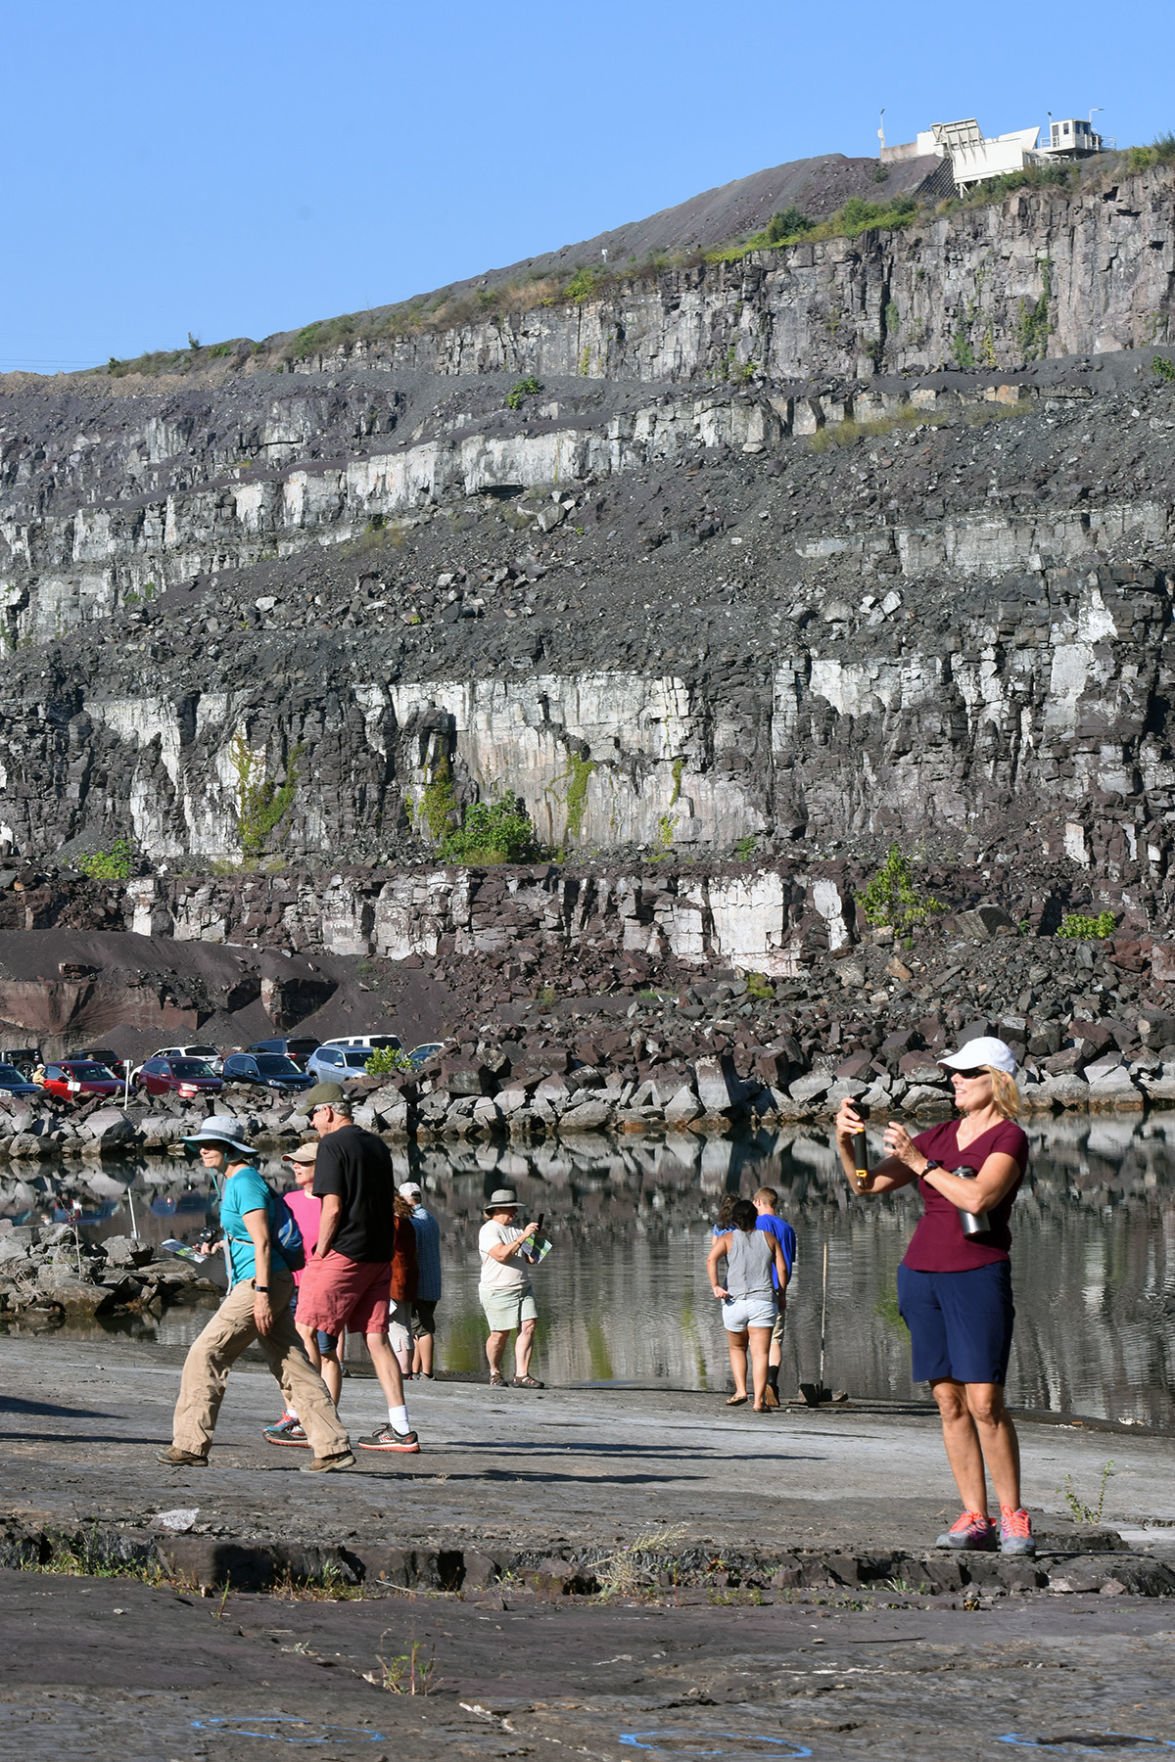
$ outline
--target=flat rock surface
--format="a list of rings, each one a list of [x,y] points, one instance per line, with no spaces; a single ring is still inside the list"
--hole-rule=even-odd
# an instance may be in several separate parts
[[[923,1550],[957,1513],[934,1412],[923,1404],[790,1407],[765,1417],[725,1405],[720,1396],[657,1389],[582,1387],[531,1392],[456,1381],[408,1384],[411,1417],[423,1444],[419,1456],[361,1452],[357,1470],[321,1478],[297,1474],[307,1452],[267,1446],[260,1429],[279,1415],[279,1392],[264,1367],[247,1362],[233,1371],[208,1468],[165,1470],[154,1456],[168,1440],[183,1353],[174,1348],[10,1337],[4,1344],[7,1393],[0,1397],[0,1509],[25,1521],[123,1523],[152,1531],[154,1513],[196,1507],[200,1531],[238,1538],[433,1548],[481,1546],[492,1549],[610,1548],[666,1525],[687,1545]],[[1164,1436],[1022,1422],[1026,1499],[1041,1528],[1078,1545],[1063,1490],[1067,1481],[1085,1504],[1096,1504],[1103,1466],[1113,1459],[1104,1515],[1107,1523],[1175,1525],[1175,1446]],[[355,1437],[385,1418],[375,1380],[358,1373],[344,1384],[342,1412]]]
[[[549,1550],[615,1552],[660,1528],[667,1551],[704,1545],[716,1568],[707,1587],[622,1587],[609,1599],[564,1596],[557,1576],[510,1574],[455,1597],[373,1583],[334,1602],[302,1592],[209,1594],[115,1577],[0,1571],[0,1754],[32,1762],[270,1757],[288,1748],[336,1758],[507,1757],[570,1748],[590,1757],[650,1757],[966,1758],[1040,1746],[1063,1758],[1109,1747],[1128,1756],[1168,1747],[1175,1736],[1171,1601],[1116,1593],[1122,1561],[1172,1557],[1175,1487],[1169,1438],[1022,1422],[1027,1485],[1050,1573],[1062,1567],[1075,1594],[1017,1595],[1015,1576],[945,1598],[901,1576],[865,1589],[828,1580],[823,1589],[742,1589],[719,1569],[731,1551],[815,1549],[846,1564],[861,1550],[920,1549],[954,1513],[934,1415],[924,1407],[823,1406],[761,1419],[711,1396],[626,1388],[571,1388],[533,1394],[450,1381],[408,1389],[424,1448],[418,1457],[364,1456],[357,1471],[320,1480],[296,1474],[304,1454],[265,1446],[258,1429],[274,1414],[272,1379],[249,1362],[233,1372],[210,1467],[186,1473],[158,1467],[153,1453],[166,1440],[181,1356],[178,1349],[9,1338],[5,1341],[6,1394],[0,1398],[0,1504],[10,1534],[121,1532],[147,1541],[178,1525],[185,1545],[342,1547],[345,1558],[392,1550],[484,1549],[500,1560]],[[1063,1486],[1092,1500],[1111,1456],[1106,1515],[1131,1553],[1090,1553],[1093,1531],[1070,1521]],[[343,1410],[356,1432],[380,1418],[378,1386],[358,1375],[345,1384]]]

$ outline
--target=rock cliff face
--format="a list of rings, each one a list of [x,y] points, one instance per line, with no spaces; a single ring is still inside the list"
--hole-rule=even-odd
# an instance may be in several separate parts
[[[39,861],[128,837],[155,863],[392,861],[428,854],[418,807],[446,758],[460,800],[520,794],[543,841],[574,853],[728,854],[743,841],[816,854],[896,837],[972,863],[1011,849],[1084,867],[1119,890],[1161,888],[1170,864],[1175,768],[1170,742],[1172,557],[1175,552],[1175,390],[1161,368],[1175,328],[1175,177],[1160,169],[932,217],[909,228],[665,274],[594,299],[300,361],[295,372],[232,372],[215,385],[96,377],[11,386],[0,432],[0,595],[8,638],[0,726],[1,840],[13,854]]]

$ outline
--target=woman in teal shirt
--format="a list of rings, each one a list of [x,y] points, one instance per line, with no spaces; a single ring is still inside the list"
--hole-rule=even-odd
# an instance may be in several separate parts
[[[257,1170],[238,1121],[229,1115],[210,1115],[198,1133],[184,1140],[213,1178],[221,1175],[220,1216],[230,1259],[231,1287],[220,1307],[187,1352],[174,1419],[172,1446],[158,1455],[164,1465],[180,1467],[205,1466],[230,1368],[255,1341],[282,1389],[286,1405],[297,1412],[314,1453],[302,1472],[321,1472],[355,1465],[348,1438],[320,1375],[311,1367],[289,1311],[294,1281],[275,1241],[276,1198]]]

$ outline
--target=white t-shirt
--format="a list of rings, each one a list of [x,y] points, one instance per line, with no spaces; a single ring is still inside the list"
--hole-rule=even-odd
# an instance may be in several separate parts
[[[493,1257],[488,1250],[501,1244],[517,1242],[524,1233],[520,1228],[487,1220],[480,1229],[478,1243],[482,1263],[480,1281],[482,1287],[499,1291],[513,1291],[529,1289],[530,1279],[525,1264],[515,1259],[503,1261]]]

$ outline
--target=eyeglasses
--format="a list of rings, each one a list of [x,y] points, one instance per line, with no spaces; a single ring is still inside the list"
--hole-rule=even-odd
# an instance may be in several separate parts
[[[990,1074],[985,1068],[981,1067],[967,1069],[954,1069],[951,1075],[967,1080],[974,1080]]]
[[[332,1104],[320,1103],[314,1106],[310,1111],[309,1117],[312,1118],[319,1112],[329,1107]]]

